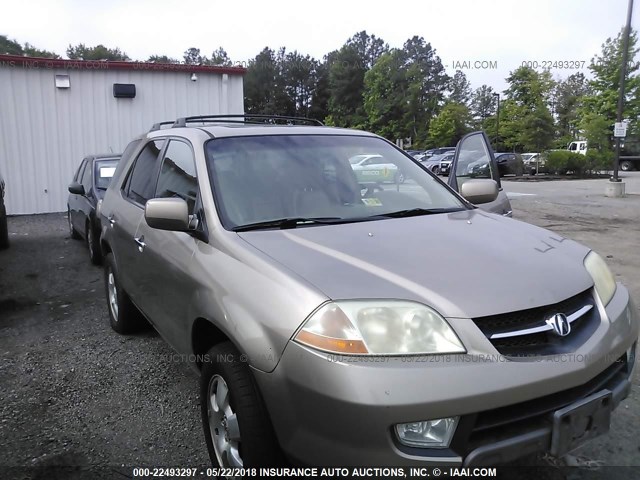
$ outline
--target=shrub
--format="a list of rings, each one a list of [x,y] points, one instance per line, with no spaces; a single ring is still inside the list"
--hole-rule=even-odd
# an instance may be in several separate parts
[[[576,153],[565,150],[552,150],[546,153],[546,163],[547,167],[551,173],[555,173],[564,174],[571,173],[577,176],[583,176],[587,174],[611,169],[613,158],[612,152],[606,151],[602,152],[597,150],[588,150],[586,155]]]

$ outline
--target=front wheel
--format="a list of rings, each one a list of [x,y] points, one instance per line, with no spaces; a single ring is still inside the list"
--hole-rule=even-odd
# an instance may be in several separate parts
[[[438,166],[434,166],[436,167],[433,167],[432,171],[435,175],[439,175],[440,173],[440,168]]]
[[[90,257],[91,263],[95,265],[100,265],[102,262],[102,255],[101,253],[98,239],[96,238],[96,234],[95,229],[91,228],[90,222],[87,222],[86,231],[86,239]]]
[[[282,464],[282,456],[274,433],[246,360],[230,342],[225,342],[212,347],[204,358],[200,382],[201,404],[201,411],[204,433],[208,451],[212,464],[224,467],[255,467]]]

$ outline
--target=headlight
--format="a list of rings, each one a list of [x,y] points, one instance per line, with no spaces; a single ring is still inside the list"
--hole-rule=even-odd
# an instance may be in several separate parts
[[[603,258],[592,250],[585,258],[584,263],[586,269],[592,277],[596,291],[600,299],[605,307],[613,297],[616,290],[616,283],[613,275]]]
[[[313,348],[329,352],[343,354],[398,355],[411,354],[462,353],[466,351],[455,333],[442,316],[433,310],[421,304],[405,301],[339,301],[326,304],[309,318],[295,337],[295,341]]]

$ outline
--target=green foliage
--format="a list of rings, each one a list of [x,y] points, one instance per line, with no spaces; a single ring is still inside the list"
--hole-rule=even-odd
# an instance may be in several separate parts
[[[471,114],[473,118],[474,128],[487,130],[487,119],[496,113],[497,105],[497,97],[493,94],[495,93],[491,87],[487,85],[483,85],[474,91],[471,98]]]
[[[10,39],[4,35],[0,35],[0,54],[16,55],[33,57],[50,58],[61,58],[55,52],[39,49],[27,42],[23,46],[15,40]]]
[[[451,102],[446,104],[440,113],[431,121],[429,131],[429,137],[433,146],[455,146],[462,137],[471,130],[470,126],[471,120],[469,109],[462,103]]]
[[[365,77],[364,106],[368,127],[377,133],[391,140],[412,137],[414,146],[425,146],[429,143],[428,134],[430,120],[439,112],[444,99],[444,94],[449,84],[449,78],[445,73],[440,59],[433,48],[421,37],[414,37],[406,41],[402,49],[393,49],[381,56]]]
[[[155,63],[168,64],[175,64],[180,63],[179,60],[169,57],[165,55],[151,55],[147,60],[147,62]]]
[[[277,53],[266,47],[250,62],[244,79],[245,109],[248,113],[273,114],[288,115],[293,114],[293,105],[285,90],[286,85],[283,76],[283,66],[285,54],[283,48]]]
[[[328,104],[328,111],[337,126],[348,127],[364,122],[363,100],[364,80],[367,71],[365,60],[361,55],[357,47],[353,45],[346,44],[335,54],[329,67],[328,86],[330,97]]]
[[[197,65],[203,64],[204,58],[200,53],[200,49],[198,48],[192,47],[187,49],[184,53],[183,58],[184,64]]]
[[[447,101],[463,104],[468,106],[471,103],[472,91],[470,84],[465,74],[461,71],[457,70],[449,82],[448,89],[450,93]]]
[[[15,40],[10,40],[6,35],[0,35],[0,54],[13,55],[22,55],[25,53],[21,44]]]
[[[98,60],[121,61],[129,61],[130,59],[126,54],[117,47],[112,49],[100,44],[93,47],[88,47],[82,43],[75,46],[69,45],[66,52],[68,58],[74,60]]]
[[[611,170],[613,164],[614,154],[610,151],[601,151],[589,149],[585,155],[565,150],[553,150],[546,153],[546,165],[551,173],[564,174],[569,173],[576,176],[583,176]]]
[[[205,56],[203,60],[205,65],[219,66],[223,66],[227,67],[232,65],[232,62],[227,53],[222,47],[217,48],[219,49],[213,51],[211,56],[208,60]]]
[[[553,92],[553,102],[555,114],[557,115],[557,136],[566,138],[565,145],[572,140],[579,137],[580,131],[579,123],[582,115],[580,111],[581,110],[584,96],[588,94],[590,90],[586,78],[583,73],[579,72],[569,76],[565,80],[557,82]]]

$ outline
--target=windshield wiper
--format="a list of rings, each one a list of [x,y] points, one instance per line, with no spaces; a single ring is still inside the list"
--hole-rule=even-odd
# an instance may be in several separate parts
[[[231,231],[239,232],[264,229],[272,228],[287,229],[296,228],[301,225],[324,224],[344,223],[350,220],[339,217],[315,217],[311,218],[301,217],[293,217],[291,218],[284,218],[273,220],[263,221],[234,227]]]
[[[458,207],[451,208],[434,208],[430,209],[424,208],[415,208],[396,211],[387,213],[377,214],[376,217],[391,218],[400,218],[417,216],[437,214],[444,213],[448,213],[460,211],[465,209]]]

